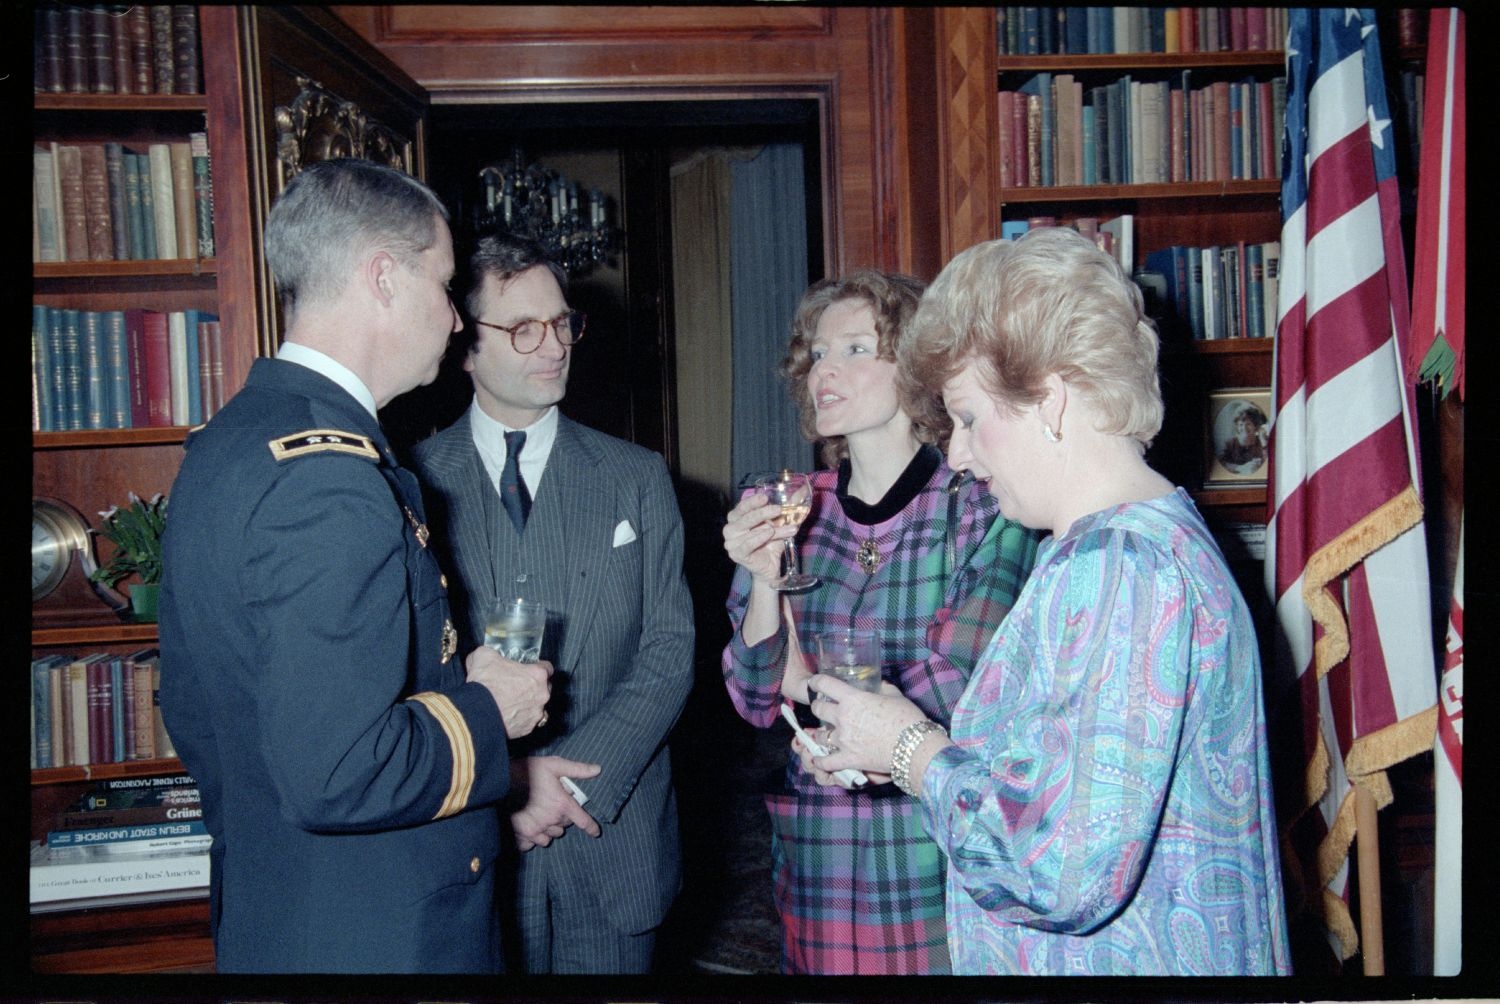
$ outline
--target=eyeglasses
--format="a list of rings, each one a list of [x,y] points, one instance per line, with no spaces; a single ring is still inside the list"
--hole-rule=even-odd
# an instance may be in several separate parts
[[[529,354],[536,351],[544,341],[548,328],[552,330],[561,346],[569,347],[578,343],[583,336],[586,323],[586,315],[579,311],[568,311],[550,320],[528,319],[510,327],[477,320],[474,324],[508,333],[513,349],[520,354]]]

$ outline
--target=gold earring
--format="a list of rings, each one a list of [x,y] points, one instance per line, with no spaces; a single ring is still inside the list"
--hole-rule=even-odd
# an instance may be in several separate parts
[[[1062,437],[1048,424],[1044,423],[1043,430],[1044,437],[1051,443],[1059,443]]]

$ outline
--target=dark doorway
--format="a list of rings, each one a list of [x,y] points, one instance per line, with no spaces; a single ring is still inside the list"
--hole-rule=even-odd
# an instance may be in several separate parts
[[[723,99],[549,104],[435,104],[430,111],[428,179],[449,208],[456,231],[472,222],[483,194],[478,172],[521,148],[526,161],[546,166],[590,189],[601,188],[612,201],[612,220],[624,233],[617,260],[570,280],[569,303],[589,315],[587,334],[575,352],[562,411],[579,422],[662,453],[675,473],[684,525],[685,570],[696,608],[695,686],[670,741],[683,841],[684,886],[658,942],[658,971],[775,971],[778,930],[770,902],[769,829],[760,793],[768,755],[783,757],[782,737],[751,728],[732,710],[720,672],[718,659],[730,636],[724,605],[733,569],[722,548],[723,496],[679,475],[678,442],[696,430],[677,426],[675,357],[680,340],[710,335],[676,328],[673,315],[671,167],[687,151],[793,143],[802,148],[809,282],[824,274],[820,106],[816,100]],[[381,418],[398,451],[459,419],[473,397],[468,375],[447,363],[436,382],[393,401]],[[724,421],[730,421],[731,401],[723,401]]]
[[[479,170],[520,148],[527,158],[602,190],[610,200],[613,223],[623,231],[623,243],[612,262],[570,281],[569,302],[589,315],[588,335],[573,360],[563,412],[579,422],[661,452],[676,472],[674,341],[693,334],[673,330],[669,174],[674,150],[792,142],[804,150],[810,281],[824,272],[818,103],[812,100],[688,100],[562,104],[436,104],[431,107],[428,146],[428,180],[449,207],[457,231],[472,222],[482,199]],[[455,420],[470,403],[468,376],[447,366],[436,382],[393,402],[381,416],[395,445],[405,447]]]

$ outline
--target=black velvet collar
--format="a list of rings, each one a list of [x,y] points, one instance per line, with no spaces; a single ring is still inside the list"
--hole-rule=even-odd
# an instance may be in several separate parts
[[[933,444],[922,444],[904,471],[887,492],[876,504],[870,505],[855,497],[850,496],[847,491],[851,471],[849,459],[845,458],[839,462],[836,495],[845,514],[853,523],[866,526],[874,525],[888,520],[904,510],[929,481],[942,460],[942,453]]]

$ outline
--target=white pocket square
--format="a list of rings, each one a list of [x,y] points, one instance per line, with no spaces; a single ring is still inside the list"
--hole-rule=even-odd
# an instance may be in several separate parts
[[[619,547],[637,539],[637,535],[630,524],[629,520],[621,520],[614,529],[613,543],[613,547]]]

